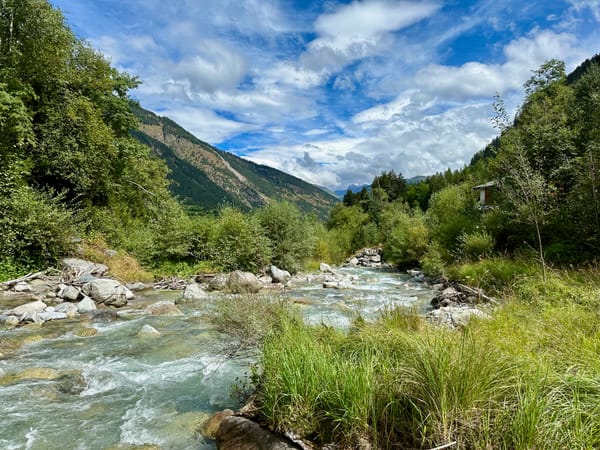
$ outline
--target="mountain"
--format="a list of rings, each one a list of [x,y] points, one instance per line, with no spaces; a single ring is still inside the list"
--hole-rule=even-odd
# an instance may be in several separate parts
[[[202,141],[168,118],[159,116],[136,105],[132,105],[132,110],[141,122],[139,129],[132,132],[134,137],[154,150],[158,156],[166,162],[171,172],[172,190],[190,209],[215,210],[224,205],[231,205],[246,212],[262,206],[271,200],[285,200],[295,204],[304,212],[313,213],[325,218],[333,205],[339,201],[334,195],[300,179],[273,168],[257,164],[216,148]]]
[[[344,198],[342,197],[346,194],[347,190],[351,190],[354,193],[360,192],[363,188],[367,188],[368,190],[372,189],[370,184],[361,185],[353,184],[347,187],[347,189],[341,190],[336,190],[335,193],[339,198]]]

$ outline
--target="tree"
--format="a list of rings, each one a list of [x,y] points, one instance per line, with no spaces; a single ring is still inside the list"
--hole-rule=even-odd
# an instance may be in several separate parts
[[[526,223],[534,226],[539,258],[542,269],[544,284],[547,278],[542,232],[549,216],[554,210],[554,201],[556,197],[556,189],[549,181],[545,179],[542,173],[531,165],[517,130],[512,129],[503,136],[503,152],[497,159],[496,163],[500,174],[499,181],[499,186],[506,203],[504,210],[516,221]]]

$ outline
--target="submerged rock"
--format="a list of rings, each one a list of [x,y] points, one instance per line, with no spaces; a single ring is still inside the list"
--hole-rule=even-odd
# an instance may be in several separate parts
[[[2,386],[17,383],[21,381],[30,379],[49,380],[53,380],[58,378],[61,376],[60,372],[53,368],[33,367],[14,373],[4,375],[0,377],[0,386]]]
[[[175,316],[179,316],[183,314],[180,309],[176,306],[174,302],[164,300],[166,301],[159,301],[148,306],[146,309],[149,312],[153,315]]]
[[[143,336],[141,337],[148,336],[160,336],[160,332],[150,325],[146,324],[145,324],[138,333],[138,336]]]

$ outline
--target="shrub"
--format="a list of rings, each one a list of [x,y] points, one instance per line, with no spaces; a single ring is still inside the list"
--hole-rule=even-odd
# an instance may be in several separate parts
[[[399,211],[395,214],[394,223],[389,234],[386,238],[384,244],[384,255],[386,260],[395,262],[400,265],[413,265],[417,263],[425,253],[427,249],[429,237],[429,231],[423,215],[419,210],[409,212],[407,211]]]
[[[309,219],[305,218],[296,206],[288,202],[273,202],[257,212],[257,218],[264,230],[264,233],[270,242],[271,252],[271,262],[280,268],[293,272],[297,272],[311,255],[314,249],[315,237],[313,225]]]
[[[478,260],[490,256],[494,249],[495,243],[493,237],[486,230],[479,230],[469,233],[462,233],[459,237],[459,252],[462,257],[468,260]]]
[[[431,228],[432,237],[438,241],[444,248],[450,251],[455,251],[459,243],[458,238],[462,233],[468,233],[476,226],[480,212],[477,210],[476,203],[473,198],[470,185],[464,183],[459,185],[451,185],[432,195],[427,212],[427,218]]]
[[[226,207],[220,211],[219,216],[210,231],[204,253],[205,258],[211,260],[223,270],[229,271],[238,269],[252,271],[259,271],[269,262],[271,253],[270,242],[263,232],[263,228],[255,215],[247,215],[231,207]]]
[[[0,199],[0,253],[4,259],[17,266],[31,266],[40,267],[52,263],[70,251],[73,247],[72,240],[74,229],[72,222],[72,217],[59,203],[59,199],[46,194],[39,193],[27,187],[20,187],[6,198]]]

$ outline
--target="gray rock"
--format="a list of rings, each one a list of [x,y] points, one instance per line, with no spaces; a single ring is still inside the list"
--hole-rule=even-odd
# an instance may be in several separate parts
[[[210,295],[197,283],[191,283],[185,286],[183,293],[183,300],[194,300],[205,299]]]
[[[67,284],[59,293],[59,297],[66,301],[74,302],[77,301],[81,294],[79,289],[74,286],[68,285]]]
[[[262,287],[262,285],[258,279],[254,274],[247,272],[238,271],[234,271],[228,275],[227,282],[227,289],[234,293],[257,293]]]
[[[78,303],[76,307],[76,311],[82,314],[90,313],[98,309],[95,303],[90,297],[84,296],[84,298]]]
[[[93,299],[96,303],[103,303],[107,305],[119,307],[126,305],[128,300],[134,298],[133,293],[128,289],[117,281],[110,279],[97,279],[83,285],[82,292]]]
[[[19,306],[8,312],[9,315],[22,316],[26,314],[32,314],[44,311],[47,307],[46,303],[45,303],[40,300],[32,302]]]
[[[146,324],[145,324],[138,333],[139,336],[159,336],[160,332],[150,325]]]
[[[256,423],[244,417],[235,416],[229,409],[216,414],[207,421],[202,426],[205,436],[215,439],[217,443],[217,447],[221,450],[257,449],[268,450],[295,450],[302,448],[283,437],[278,436],[263,428]]]
[[[442,325],[452,328],[463,327],[467,325],[471,318],[475,317],[485,319],[491,318],[490,316],[478,309],[470,307],[452,306],[444,307],[430,311],[426,316],[427,319],[435,324]]]
[[[0,315],[0,324],[3,324],[8,327],[14,327],[18,325],[20,321],[18,317],[13,315]]]
[[[138,282],[134,283],[126,284],[126,287],[131,291],[144,291],[142,290],[150,289],[152,286],[141,282]]]
[[[358,266],[359,264],[359,260],[357,259],[359,258],[353,257],[348,260],[348,265],[353,266]]]
[[[63,266],[66,271],[71,272],[79,276],[86,274],[100,277],[108,272],[108,268],[106,265],[92,262],[76,258],[66,258],[61,261]]]
[[[208,281],[208,289],[214,291],[221,291],[225,289],[226,290],[228,277],[224,274],[217,274]]]
[[[291,274],[288,271],[282,270],[273,265],[271,265],[269,271],[271,275],[272,279],[272,282],[277,283],[285,283],[291,278]]]
[[[332,269],[330,265],[325,263],[321,262],[319,266],[319,270],[322,272],[328,273],[332,273]]]
[[[32,289],[30,285],[26,282],[18,282],[20,283],[16,283],[13,287],[13,290],[16,292],[20,292],[24,293],[28,292],[32,292]]]
[[[59,312],[46,311],[38,313],[37,314],[38,318],[44,322],[54,320],[58,320],[67,319],[67,314],[65,313]]]
[[[168,301],[159,301],[148,306],[146,309],[149,312],[153,315],[178,316],[183,314],[177,307],[174,302]]]
[[[78,307],[76,304],[68,302],[64,302],[59,304],[54,307],[54,310],[57,312],[64,313],[68,315],[69,312],[78,312]]]

